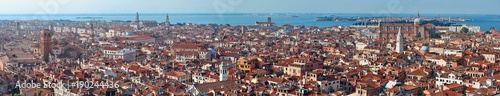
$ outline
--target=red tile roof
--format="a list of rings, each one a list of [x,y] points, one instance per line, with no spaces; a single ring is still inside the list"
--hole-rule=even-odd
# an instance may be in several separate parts
[[[120,50],[120,48],[114,47],[109,47],[105,48],[105,50],[109,50],[116,51]]]
[[[154,39],[154,38],[150,36],[146,36],[142,35],[144,36],[136,36],[128,38],[126,39],[129,40],[141,40]]]

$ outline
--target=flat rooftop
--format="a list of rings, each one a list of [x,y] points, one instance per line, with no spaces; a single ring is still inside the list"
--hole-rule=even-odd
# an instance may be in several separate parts
[[[13,59],[14,60],[31,60],[35,59],[35,57],[33,53],[29,52],[29,50],[23,50],[19,48],[13,48],[11,49],[7,49],[5,50],[6,54],[8,57]]]

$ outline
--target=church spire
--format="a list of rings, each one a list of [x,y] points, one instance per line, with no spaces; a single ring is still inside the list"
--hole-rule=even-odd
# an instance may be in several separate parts
[[[403,45],[404,39],[403,41],[404,38],[401,32],[401,28],[398,28],[398,31],[396,45],[396,52],[401,53],[403,52]]]
[[[170,21],[168,13],[165,18],[165,28],[168,32],[170,25]]]
[[[166,17],[166,22],[165,22],[168,26],[170,23],[169,18],[169,14],[167,14]]]
[[[139,14],[140,13],[136,12],[136,22],[139,22]]]
[[[50,56],[49,56],[52,49],[52,41],[53,31],[48,29],[44,29],[46,30],[42,30],[40,33],[41,38],[40,42],[41,48],[40,48],[42,55],[41,53],[42,57],[42,60],[46,62],[47,64],[50,60]]]
[[[224,81],[228,80],[228,70],[226,62],[222,61],[220,65],[219,66],[219,73],[220,71],[219,77],[219,81]]]
[[[420,18],[420,15],[418,10],[417,14],[417,18]]]

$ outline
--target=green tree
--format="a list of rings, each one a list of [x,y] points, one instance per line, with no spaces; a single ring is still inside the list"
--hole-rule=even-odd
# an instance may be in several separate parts
[[[39,94],[38,92],[37,96],[41,96],[41,95],[43,91],[39,91]]]
[[[100,71],[96,71],[98,70],[94,71],[94,74],[99,75],[104,74]]]
[[[452,58],[452,62],[459,62],[460,60],[460,58]]]
[[[459,31],[462,33],[468,33],[469,31],[469,29],[465,27],[464,27]]]
[[[254,77],[263,77],[265,75],[263,74],[259,73],[254,75],[257,75]]]
[[[494,27],[490,27],[490,31],[495,30],[497,29]]]
[[[486,31],[485,34],[491,34],[491,31]]]

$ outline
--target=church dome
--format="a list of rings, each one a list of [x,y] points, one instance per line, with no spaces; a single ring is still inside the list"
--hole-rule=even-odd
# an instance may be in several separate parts
[[[422,46],[419,51],[422,52],[428,52],[429,51],[429,47],[427,46]]]
[[[420,18],[416,18],[415,20],[414,18],[414,24],[416,25],[420,24],[421,19]]]
[[[414,19],[414,23],[415,25],[419,25],[421,21],[419,11],[417,14],[417,18]]]
[[[414,22],[420,22],[422,20],[420,18],[416,18],[415,20],[414,18]]]

